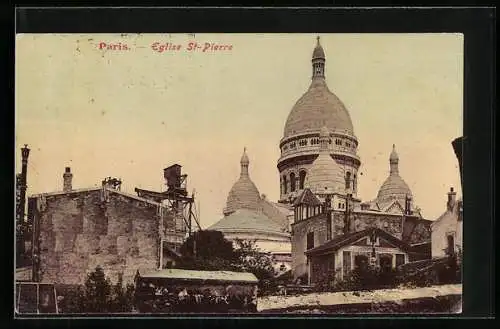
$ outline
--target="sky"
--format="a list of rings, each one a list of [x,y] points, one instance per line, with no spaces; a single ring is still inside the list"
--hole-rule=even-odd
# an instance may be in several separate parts
[[[311,56],[318,34],[38,34],[18,34],[16,41],[16,172],[20,171],[20,148],[26,143],[31,150],[28,167],[28,195],[62,190],[64,167],[72,167],[74,188],[98,187],[103,178],[110,176],[123,179],[122,191],[133,193],[135,187],[164,191],[163,168],[178,162],[187,176],[187,186],[190,193],[194,191],[202,228],[221,220],[228,192],[239,177],[241,155],[245,146],[250,160],[249,175],[263,195],[276,202],[279,196],[279,174],[276,166],[279,155],[279,144],[287,117],[294,104],[307,89],[311,81]],[[434,220],[445,211],[446,194],[451,186],[461,195],[458,163],[451,145],[452,140],[462,135],[463,107],[463,34],[319,34],[326,56],[326,78],[329,89],[342,100],[350,114],[359,144],[358,151],[361,161],[358,195],[364,202],[373,199],[389,172],[389,155],[394,143],[399,156],[400,174],[412,190],[415,204],[420,207],[424,218]],[[218,45],[218,50],[204,50],[205,43]],[[202,47],[189,51],[189,42],[195,42]],[[168,42],[170,50],[159,51]]]

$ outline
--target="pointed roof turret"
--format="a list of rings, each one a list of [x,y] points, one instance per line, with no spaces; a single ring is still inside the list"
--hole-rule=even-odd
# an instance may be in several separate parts
[[[243,155],[242,156],[240,161],[241,169],[240,176],[248,176],[249,159],[246,152],[246,147],[244,147]]]
[[[395,144],[393,144],[392,152],[391,153],[389,158],[390,166],[390,173],[393,174],[398,174],[399,172],[398,164],[399,162],[399,157],[397,153],[395,148]]]
[[[325,54],[323,48],[320,43],[320,38],[321,37],[317,36],[317,42],[316,46],[313,51],[312,60],[320,59],[325,60]]]

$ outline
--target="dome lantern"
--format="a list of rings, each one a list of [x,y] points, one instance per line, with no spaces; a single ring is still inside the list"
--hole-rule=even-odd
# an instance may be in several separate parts
[[[318,35],[317,40],[317,44],[313,51],[312,60],[312,64],[313,72],[312,79],[319,78],[320,78],[324,79],[325,75],[325,62],[326,60],[324,51],[320,43],[320,38]]]
[[[246,152],[246,147],[244,147],[244,151],[240,161],[241,169],[240,176],[248,176],[249,159]]]
[[[393,144],[393,148],[389,158],[390,166],[390,174],[398,174],[399,172],[398,165],[399,161],[399,157],[395,149],[395,144]]]

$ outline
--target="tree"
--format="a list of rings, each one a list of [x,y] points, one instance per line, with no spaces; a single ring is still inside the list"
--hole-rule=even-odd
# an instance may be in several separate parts
[[[123,288],[123,277],[120,273],[117,281],[113,286],[108,278],[106,278],[104,272],[99,265],[93,272],[88,274],[84,287],[79,286],[76,290],[69,291],[65,294],[60,306],[63,313],[106,313],[110,312],[114,313],[131,312],[134,304],[134,296],[135,290],[134,285],[130,284]]]
[[[254,241],[250,240],[242,240],[236,239],[236,248],[234,252],[237,257],[237,262],[241,270],[252,273],[262,282],[272,280],[275,275],[272,258],[271,255],[261,252]]]
[[[103,269],[99,266],[97,266],[94,272],[89,273],[85,285],[85,311],[89,313],[97,313],[108,312],[111,300],[110,296],[111,290],[111,284],[109,280],[105,276]]]
[[[219,231],[209,230],[195,231],[183,244],[180,249],[181,254],[189,258],[205,259],[206,260],[221,259],[229,261],[234,260],[234,256],[232,242],[225,239],[223,233]]]

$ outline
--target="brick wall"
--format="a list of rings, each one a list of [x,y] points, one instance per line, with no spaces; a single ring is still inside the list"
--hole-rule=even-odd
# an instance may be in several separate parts
[[[87,273],[93,271],[96,266],[101,266],[112,281],[116,280],[119,273],[123,273],[124,281],[132,281],[137,270],[142,272],[156,269],[158,265],[159,241],[159,227],[156,206],[136,199],[119,194],[110,191],[107,202],[102,201],[101,190],[47,196],[39,213],[39,227],[40,259],[41,281],[49,283],[70,284],[80,284],[85,281]]]

